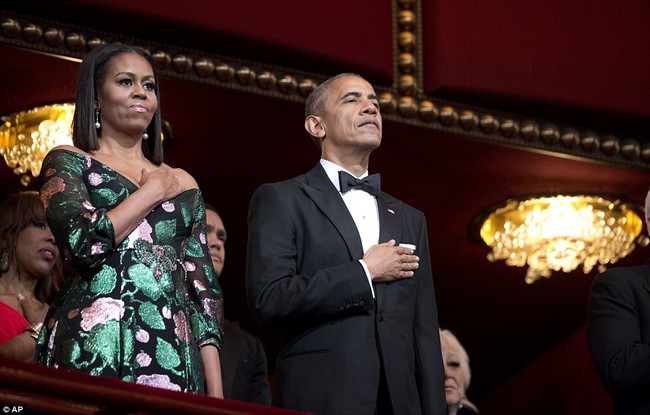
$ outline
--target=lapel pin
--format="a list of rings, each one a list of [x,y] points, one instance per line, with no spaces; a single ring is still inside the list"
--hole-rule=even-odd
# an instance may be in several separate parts
[[[395,214],[395,213],[392,209],[389,208],[387,209],[389,213],[390,211],[391,214]]]

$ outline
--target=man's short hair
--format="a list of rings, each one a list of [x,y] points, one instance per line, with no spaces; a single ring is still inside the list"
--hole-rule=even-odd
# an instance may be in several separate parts
[[[212,205],[208,203],[204,203],[205,211],[210,210],[216,213],[220,216],[220,214],[218,210]]]
[[[341,73],[334,76],[321,83],[307,98],[305,106],[305,117],[312,115],[320,115],[324,112],[325,102],[328,96],[330,84],[334,81],[343,77],[358,77],[363,79],[364,78],[355,73]]]

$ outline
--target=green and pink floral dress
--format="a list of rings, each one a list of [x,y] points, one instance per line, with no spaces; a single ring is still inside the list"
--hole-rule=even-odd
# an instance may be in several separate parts
[[[112,224],[105,214],[138,189],[137,185],[111,168],[92,158],[72,151],[58,149],[50,152],[43,163],[44,176],[41,197],[50,226],[67,265],[68,271],[64,287],[51,305],[36,351],[36,363],[56,367],[83,371],[95,375],[115,377],[127,381],[174,390],[202,393],[204,386],[203,370],[199,349],[210,344],[221,348],[223,312],[222,294],[212,267],[207,244],[205,212],[201,192],[197,189],[188,190],[156,207],[126,239],[116,245]]]

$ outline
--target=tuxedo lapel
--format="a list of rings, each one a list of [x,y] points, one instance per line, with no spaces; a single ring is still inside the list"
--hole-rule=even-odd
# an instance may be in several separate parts
[[[330,220],[344,240],[348,248],[350,255],[353,260],[363,258],[363,246],[357,229],[354,221],[340,195],[319,163],[314,169],[307,173],[307,182],[302,184],[303,189],[307,195]]]
[[[377,199],[380,227],[379,243],[383,243],[393,239],[399,244],[401,241],[401,229],[402,217],[401,204],[396,200],[382,192]]]
[[[399,244],[401,240],[401,228],[402,216],[401,205],[399,202],[382,192],[377,199],[380,227],[379,243],[383,243],[393,239]],[[381,307],[387,291],[387,284],[383,283],[374,284],[375,296],[377,303],[377,309]]]

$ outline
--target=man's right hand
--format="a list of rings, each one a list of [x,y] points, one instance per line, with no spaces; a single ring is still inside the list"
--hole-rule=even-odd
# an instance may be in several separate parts
[[[390,282],[395,280],[413,277],[415,271],[419,265],[419,256],[413,255],[414,251],[411,248],[396,246],[395,241],[391,239],[390,241],[370,247],[363,257],[363,260],[367,266],[373,282]]]

